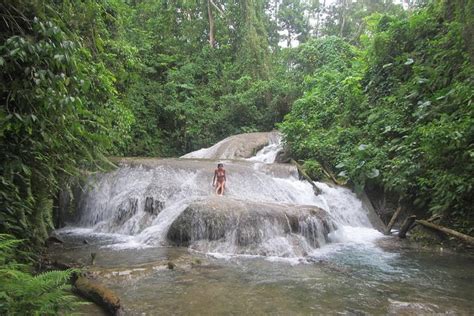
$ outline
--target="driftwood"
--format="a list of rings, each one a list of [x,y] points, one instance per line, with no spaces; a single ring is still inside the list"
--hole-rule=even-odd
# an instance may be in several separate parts
[[[339,185],[343,185],[345,184],[341,182],[336,179],[336,178],[330,170],[324,166],[325,165],[320,164],[321,167],[323,172],[328,178],[332,180],[334,184]]]
[[[416,219],[416,216],[414,215],[407,217],[403,223],[398,234],[399,239],[400,238],[404,238],[406,237],[406,233],[412,228],[414,223]]]
[[[321,194],[321,189],[316,186],[311,178],[304,170],[302,166],[294,160],[292,159],[291,158],[290,162],[295,165],[297,169],[300,176],[306,180],[312,185],[315,195],[317,195]]]
[[[429,228],[443,233],[457,238],[461,240],[470,245],[474,245],[474,237],[472,237],[468,235],[463,234],[449,228],[434,224],[425,220],[416,220],[416,223],[424,226]]]
[[[384,233],[387,235],[389,235],[393,226],[395,223],[398,217],[401,212],[402,209],[401,206],[399,206],[393,215],[389,223],[386,228]]]
[[[119,298],[114,292],[98,282],[98,281],[93,280],[85,275],[80,276],[78,272],[74,272],[71,278],[71,282],[73,283],[73,290],[79,295],[94,302],[103,308],[108,314],[116,316],[124,315],[124,310]],[[81,267],[76,265],[62,262],[49,260],[48,258],[42,258],[38,271],[64,270],[71,269],[81,269]],[[91,253],[92,259],[95,259],[95,252],[93,257]]]
[[[86,298],[91,300],[101,306],[111,315],[123,315],[123,309],[119,297],[112,291],[101,284],[84,276],[81,276],[76,279],[74,290],[80,295]]]

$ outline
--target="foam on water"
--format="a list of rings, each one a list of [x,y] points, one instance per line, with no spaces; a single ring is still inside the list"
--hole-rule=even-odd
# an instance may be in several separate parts
[[[256,155],[252,157],[247,159],[247,160],[251,161],[267,163],[273,163],[278,153],[283,149],[281,136],[279,134],[277,137],[270,139],[269,144],[256,153]]]
[[[175,161],[163,160],[148,166],[139,164],[133,165],[126,165],[112,172],[89,178],[89,188],[83,195],[80,202],[80,216],[72,225],[80,227],[61,230],[62,233],[91,234],[103,234],[113,237],[113,242],[105,246],[117,249],[123,249],[167,245],[166,234],[171,225],[190,203],[208,198],[214,195],[213,189],[210,185],[215,163],[205,160],[194,162],[189,160],[182,166]],[[380,238],[381,234],[372,228],[367,216],[367,211],[360,200],[348,189],[317,182],[314,183],[323,192],[316,196],[310,183],[298,179],[296,171],[288,167],[286,175],[281,167],[274,169],[271,164],[281,147],[281,140],[278,138],[273,140],[253,157],[245,161],[226,161],[227,174],[227,184],[226,197],[260,203],[280,203],[284,205],[306,205],[315,206],[326,210],[335,228],[329,235],[329,239],[333,245],[363,244],[372,246],[375,239]],[[190,248],[203,252],[225,256],[247,256],[264,254],[268,258],[299,258],[326,250],[314,249],[302,235],[290,234],[285,236],[281,229],[264,221],[261,228],[264,239],[257,250],[240,248],[231,235],[226,241],[214,241],[202,240],[192,244]],[[192,153],[188,157],[204,158],[215,153],[214,147]],[[158,214],[146,212],[148,198],[161,208]],[[316,238],[320,247],[327,243],[323,235]],[[322,225],[316,221],[312,225]]]
[[[366,227],[357,227],[346,225],[340,225],[338,229],[330,233],[329,236],[331,242],[338,243],[368,244],[373,244],[375,240],[383,237],[383,234],[372,228]]]

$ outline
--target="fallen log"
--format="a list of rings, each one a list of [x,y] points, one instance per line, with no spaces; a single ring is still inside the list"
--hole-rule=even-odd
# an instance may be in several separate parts
[[[317,195],[321,194],[321,189],[316,186],[313,181],[307,174],[304,170],[302,166],[297,162],[295,160],[291,159],[290,162],[294,165],[295,165],[297,169],[300,176],[306,180],[312,185],[315,195]]]
[[[402,210],[400,206],[399,206],[393,215],[386,228],[384,233],[387,235],[389,235],[393,226],[395,223],[398,217]]]
[[[439,215],[434,215],[428,219],[426,220],[429,222],[433,222],[441,219],[441,216]]]
[[[73,286],[73,291],[77,294],[99,305],[107,312],[111,315],[117,316],[124,315],[124,309],[118,296],[114,292],[98,282],[84,275],[80,276],[78,272],[74,272],[71,278],[71,282]],[[73,264],[60,262],[55,260],[53,261],[45,257],[40,260],[40,263],[38,269],[41,272],[55,270],[60,270],[75,269],[78,271],[83,267]],[[95,254],[92,256],[94,260]]]
[[[334,184],[338,184],[337,180],[335,178],[325,167],[321,166],[321,168],[323,172],[326,176],[328,179],[332,180]]]
[[[79,276],[76,281],[74,285],[74,290],[80,295],[86,298],[91,300],[104,308],[111,315],[117,316],[118,315],[123,315],[123,309],[119,298],[114,292],[107,288],[103,285],[95,281],[83,276]]]
[[[435,224],[432,223],[425,220],[416,220],[416,223],[424,226],[429,228],[443,233],[457,238],[461,240],[470,245],[474,245],[474,237],[460,233],[452,229]]]
[[[413,225],[416,219],[416,216],[414,215],[407,217],[403,223],[398,234],[399,239],[400,238],[404,238],[406,237],[406,233],[412,228],[413,228]]]
[[[323,172],[328,178],[332,180],[334,184],[339,185],[344,185],[347,183],[339,181],[330,170],[329,168],[328,168],[322,164],[320,164]]]

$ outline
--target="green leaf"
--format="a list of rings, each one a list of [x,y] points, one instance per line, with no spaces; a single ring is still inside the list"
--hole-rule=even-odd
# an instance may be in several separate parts
[[[380,174],[379,170],[375,168],[372,169],[366,174],[368,178],[375,178],[379,176]]]
[[[21,48],[17,48],[15,49],[11,51],[10,51],[9,55],[12,56],[14,56],[20,49]]]
[[[21,115],[15,112],[14,115],[14,116],[20,120],[21,121],[23,121],[23,118],[20,116]]]

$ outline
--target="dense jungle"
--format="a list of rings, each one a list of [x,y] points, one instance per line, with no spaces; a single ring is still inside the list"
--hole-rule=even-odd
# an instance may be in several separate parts
[[[396,210],[422,218],[437,218],[437,223],[469,238],[474,235],[473,192],[474,176],[474,0],[468,0],[171,0],[0,0],[0,315],[56,314],[77,300],[69,291],[69,279],[81,271],[76,269],[38,273],[45,242],[53,230],[61,226],[60,193],[74,190],[75,179],[113,170],[116,157],[177,157],[214,144],[229,136],[246,133],[280,131],[286,156],[297,164],[306,177],[314,181],[329,181],[367,195],[386,226]],[[472,249],[467,240],[456,240],[454,248]],[[438,239],[426,243],[439,244]]]

